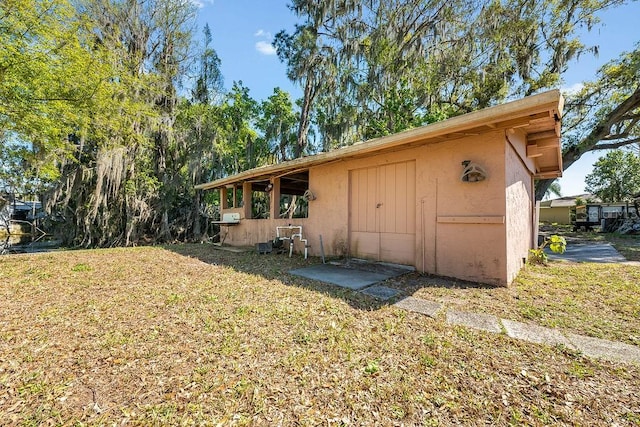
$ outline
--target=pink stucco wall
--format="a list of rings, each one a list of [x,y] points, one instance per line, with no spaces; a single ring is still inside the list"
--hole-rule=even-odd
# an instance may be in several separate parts
[[[351,251],[350,256],[376,255],[383,261],[403,262],[415,266],[419,271],[498,285],[508,285],[517,273],[531,244],[531,229],[532,207],[531,203],[532,179],[525,160],[521,161],[518,152],[523,141],[508,142],[503,129],[482,134],[356,159],[344,160],[314,167],[309,170],[309,187],[317,199],[309,203],[309,217],[304,219],[242,219],[239,225],[230,227],[226,243],[234,245],[250,245],[275,238],[276,225],[302,225],[304,234],[309,241],[311,255],[320,255],[319,235],[323,238],[325,255],[342,256]],[[385,209],[394,209],[393,214],[414,222],[413,225],[375,243],[385,242],[383,250],[359,250],[366,244],[355,245],[353,240],[362,236],[350,230],[354,223],[349,217],[349,207],[354,195],[349,192],[359,191],[349,184],[350,171],[396,164],[402,165],[407,162],[415,165],[415,195],[405,203],[386,197],[387,204],[379,207],[381,218]],[[480,182],[461,182],[464,160],[469,160],[482,166],[487,172],[487,179]],[[376,234],[367,234],[363,239],[369,241]],[[413,241],[407,253],[407,237]],[[224,211],[242,212],[242,208]],[[296,250],[301,252],[302,246],[297,243]]]
[[[523,164],[517,152],[511,144],[506,144],[506,172],[505,181],[506,207],[507,213],[506,217],[507,251],[507,283],[511,282],[523,266],[528,256],[528,251],[532,246],[534,217],[533,212],[534,203],[533,196],[533,181],[532,174]]]

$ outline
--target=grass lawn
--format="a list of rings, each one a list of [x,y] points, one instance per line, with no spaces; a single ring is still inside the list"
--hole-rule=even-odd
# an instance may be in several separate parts
[[[444,303],[448,308],[492,314],[507,319],[533,323],[549,327],[554,327],[584,335],[623,342],[640,346],[640,265],[557,262],[551,262],[546,266],[528,265],[519,275],[510,288],[485,287],[452,279],[445,279],[420,275],[402,276],[391,285],[413,296]],[[625,236],[587,232],[571,232],[567,230],[556,230],[558,234],[565,236],[568,244],[590,242],[609,242],[629,260],[640,261],[640,236]]]
[[[640,421],[640,367],[588,359],[563,348],[554,348],[512,340],[506,336],[468,330],[379,303],[360,294],[285,274],[290,269],[318,261],[272,255],[238,254],[216,251],[205,244],[3,256],[0,262],[0,424],[35,425],[141,425],[522,425],[637,425]],[[599,327],[607,338],[620,338],[638,331],[638,300],[623,302],[634,290],[614,283],[639,282],[638,269],[613,266],[575,271],[567,266],[526,269],[513,292],[478,288],[438,296],[452,300],[468,294],[465,307],[486,309],[492,298],[508,314],[542,323],[554,322],[580,333],[601,334],[587,313],[572,321],[580,303],[605,308],[601,314],[611,325]],[[410,275],[390,284],[421,295],[428,288],[449,292],[450,286],[433,287],[429,277]],[[577,298],[570,284],[577,279],[589,278],[591,287]],[[615,287],[595,293],[593,283],[608,277]]]

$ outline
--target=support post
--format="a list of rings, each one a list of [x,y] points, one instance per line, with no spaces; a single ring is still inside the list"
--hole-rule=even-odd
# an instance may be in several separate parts
[[[275,178],[272,182],[273,187],[270,193],[270,218],[274,219],[278,219],[280,216],[280,198],[281,194],[280,187],[280,178]]]
[[[243,186],[243,208],[244,218],[248,219],[252,219],[252,184],[244,181]]]

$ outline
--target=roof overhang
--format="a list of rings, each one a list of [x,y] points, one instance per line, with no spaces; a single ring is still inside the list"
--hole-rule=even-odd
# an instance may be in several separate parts
[[[231,176],[195,186],[195,188],[204,190],[224,187],[242,182],[280,177],[316,166],[333,162],[365,157],[386,152],[409,148],[422,145],[439,143],[498,130],[516,130],[527,139],[527,157],[531,159],[535,165],[535,179],[556,178],[562,175],[562,157],[560,139],[560,123],[564,101],[558,89],[455,117],[439,122],[335,150],[249,170]]]

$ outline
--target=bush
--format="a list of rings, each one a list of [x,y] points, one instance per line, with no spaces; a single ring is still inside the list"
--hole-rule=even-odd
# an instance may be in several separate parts
[[[548,246],[551,251],[555,253],[564,253],[566,249],[566,241],[564,237],[556,235],[552,235],[544,240],[542,244],[536,249],[530,249],[528,262],[532,264],[540,265],[544,265],[548,262],[548,258],[545,252],[544,253],[544,248]]]

